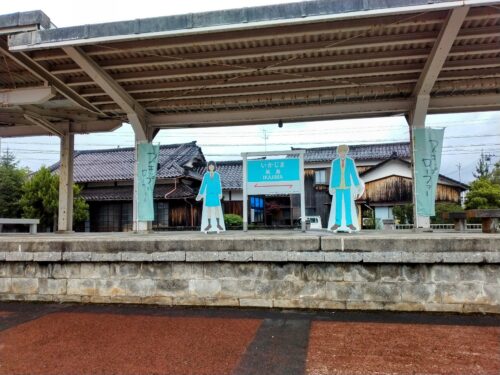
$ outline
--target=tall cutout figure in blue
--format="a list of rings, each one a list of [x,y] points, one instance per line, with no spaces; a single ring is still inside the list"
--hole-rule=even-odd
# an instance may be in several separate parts
[[[355,200],[361,197],[364,191],[364,183],[359,177],[354,160],[346,156],[349,151],[348,145],[341,145],[337,147],[337,153],[339,157],[332,161],[329,191],[332,196],[332,202],[328,226],[329,229],[335,232],[341,231],[346,232],[359,231],[360,227],[355,205]]]
[[[221,181],[219,173],[216,170],[216,163],[213,161],[209,161],[206,172],[203,177],[202,183],[196,200],[199,201],[203,199],[204,203],[203,206],[201,226],[201,231],[205,233],[212,232],[218,232],[225,231],[225,227],[221,205],[222,193]]]

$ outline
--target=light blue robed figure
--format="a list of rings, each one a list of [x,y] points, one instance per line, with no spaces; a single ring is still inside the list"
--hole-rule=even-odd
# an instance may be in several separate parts
[[[346,145],[340,145],[337,149],[337,153],[339,157],[333,160],[331,166],[331,173],[329,191],[332,196],[332,202],[328,226],[329,229],[335,232],[340,231],[352,232],[360,229],[358,218],[355,206],[355,200],[361,197],[364,191],[364,183],[359,177],[354,160],[346,156],[350,148]]]
[[[204,175],[196,200],[200,200],[203,199],[203,206],[201,226],[201,231],[207,233],[213,231],[219,232],[221,231],[225,231],[225,225],[224,223],[222,209],[220,200],[222,199],[222,190],[220,174],[216,170],[216,162],[210,161],[207,166],[207,170]],[[212,225],[215,221],[217,225]]]

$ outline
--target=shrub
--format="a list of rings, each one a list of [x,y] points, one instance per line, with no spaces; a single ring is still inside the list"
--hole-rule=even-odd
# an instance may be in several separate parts
[[[225,214],[224,217],[224,221],[227,227],[241,227],[243,224],[243,220],[241,216],[234,214]]]

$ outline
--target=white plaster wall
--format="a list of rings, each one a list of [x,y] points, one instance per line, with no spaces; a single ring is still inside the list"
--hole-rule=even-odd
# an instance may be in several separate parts
[[[223,192],[224,200],[229,201],[243,201],[243,192],[240,190],[231,190],[231,200],[230,197],[229,190],[223,190]]]

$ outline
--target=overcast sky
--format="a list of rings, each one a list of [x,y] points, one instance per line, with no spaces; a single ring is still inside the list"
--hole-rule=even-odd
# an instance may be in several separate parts
[[[276,125],[254,126],[192,130],[162,130],[154,141],[163,144],[197,141],[208,158],[218,160],[237,159],[242,151],[263,151],[267,142],[267,150],[286,150],[291,146],[302,147],[317,147],[337,145],[341,143],[376,143],[394,141],[408,141],[408,127],[403,117],[387,117],[385,118],[286,124],[281,129]],[[157,1],[149,0],[116,2],[89,0],[84,1],[22,0],[20,1],[0,1],[0,14],[4,14],[38,9],[44,11],[55,25],[59,27],[188,13],[276,3],[294,2],[274,0],[245,0],[231,1],[227,0],[195,1]],[[470,182],[481,151],[492,155],[491,162],[500,161],[500,111],[490,112],[427,116],[427,126],[446,127],[441,172],[451,178],[459,179],[459,165],[462,182]],[[1,152],[8,149],[16,155],[22,165],[34,170],[43,165],[50,165],[58,160],[59,141],[58,137],[5,138],[1,140]],[[76,136],[75,145],[76,150],[133,146],[133,132],[128,124],[114,132]]]

